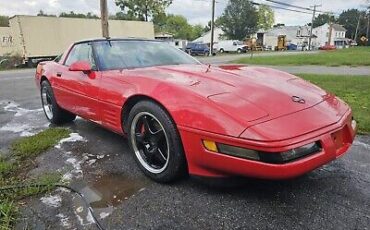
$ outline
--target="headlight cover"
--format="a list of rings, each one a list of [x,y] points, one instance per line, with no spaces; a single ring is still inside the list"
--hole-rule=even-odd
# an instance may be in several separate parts
[[[281,164],[289,162],[303,157],[309,155],[320,152],[322,149],[320,142],[315,142],[296,148],[292,149],[288,151],[275,153],[271,152],[263,152],[244,148],[223,144],[207,140],[203,140],[203,144],[206,149],[212,152],[215,152],[241,158],[275,164]],[[212,146],[212,148],[209,147]]]

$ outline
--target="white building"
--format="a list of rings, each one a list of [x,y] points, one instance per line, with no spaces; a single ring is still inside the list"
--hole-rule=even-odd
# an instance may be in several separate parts
[[[266,48],[273,50],[277,44],[279,36],[285,36],[287,45],[291,44],[296,45],[298,50],[300,50],[304,47],[308,47],[309,33],[309,26],[278,26],[280,27],[275,27],[266,31],[262,30],[259,31],[253,36],[257,38],[257,44]],[[314,36],[312,40],[316,40]]]
[[[185,50],[188,42],[188,40],[182,39],[175,39],[173,34],[163,32],[161,33],[156,33],[155,35],[155,39],[157,40],[161,40],[166,42],[182,50]]]
[[[193,42],[197,42],[210,44],[211,42],[211,31],[209,31],[205,33],[200,37],[194,40]],[[219,41],[220,39],[221,41],[224,34],[224,33],[221,28],[214,27],[214,43],[216,43],[216,45]]]
[[[334,45],[338,48],[344,48],[347,44],[347,40],[349,40],[345,38],[346,30],[344,27],[338,24],[332,24],[331,26],[327,23],[323,25],[313,29],[313,34],[317,36],[317,38],[313,43],[313,45],[318,47],[323,46],[329,43],[330,39],[330,45]],[[330,27],[331,29],[331,38],[329,39],[330,31]]]

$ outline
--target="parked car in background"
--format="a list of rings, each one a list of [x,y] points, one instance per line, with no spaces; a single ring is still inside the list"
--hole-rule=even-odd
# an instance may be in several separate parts
[[[188,54],[193,55],[203,55],[208,56],[210,51],[210,49],[207,44],[203,43],[188,43],[185,50]]]
[[[295,44],[291,43],[287,45],[287,50],[297,50],[297,47],[299,47]]]
[[[335,50],[336,48],[336,46],[332,45],[325,45],[318,48],[321,50]]]
[[[243,42],[235,40],[222,40],[224,41],[219,41],[217,45],[217,51],[221,53],[228,52],[232,52],[243,53],[247,52],[248,48]]]

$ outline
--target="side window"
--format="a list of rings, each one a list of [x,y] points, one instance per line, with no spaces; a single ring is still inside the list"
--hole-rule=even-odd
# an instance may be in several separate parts
[[[93,56],[92,48],[90,44],[86,43],[80,43],[82,44],[77,44],[73,47],[68,56],[65,62],[66,67],[67,66],[71,66],[70,65],[77,61],[86,61],[90,63],[93,69],[95,69],[95,62]]]
[[[59,63],[63,55],[63,53],[59,55],[54,59],[54,63],[55,62]]]

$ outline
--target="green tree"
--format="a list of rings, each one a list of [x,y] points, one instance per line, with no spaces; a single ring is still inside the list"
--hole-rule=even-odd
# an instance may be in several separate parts
[[[136,20],[136,18],[134,18],[123,12],[118,12],[114,15],[110,15],[109,18],[109,19],[116,20]]]
[[[203,28],[203,32],[207,32],[211,30],[211,21],[208,21],[207,25]],[[217,27],[220,27],[221,25],[221,18],[216,18],[215,21],[215,25],[213,26]]]
[[[325,24],[325,23],[334,22],[336,21],[335,17],[331,15],[327,14],[318,14],[320,15],[316,16],[313,22],[313,26],[314,28]]]
[[[120,7],[121,11],[127,14],[128,18],[132,18],[138,20],[144,21],[148,21],[150,17],[152,17],[157,14],[164,13],[166,8],[171,4],[172,4],[172,0],[115,0],[115,4],[119,7]]]
[[[9,17],[7,16],[1,16],[0,14],[0,27],[5,27],[9,26]]]
[[[163,28],[165,25],[168,18],[166,14],[164,12],[160,12],[160,13],[153,15],[153,19],[152,19],[154,26],[155,33],[156,32],[163,32]]]
[[[203,34],[203,29],[204,29],[202,25],[198,24],[199,25],[194,25],[192,29],[193,31],[192,30],[192,35],[189,40],[194,40],[199,37]]]
[[[90,12],[89,11],[86,15],[82,13],[76,13],[73,11],[69,11],[71,12],[64,12],[60,13],[59,17],[77,18],[95,18],[95,19],[99,18],[98,16]]]
[[[38,14],[37,15],[37,16],[52,17],[56,17],[56,15],[52,14],[48,14],[44,13],[44,11],[43,10],[39,10]]]
[[[363,31],[361,29],[366,27],[367,21],[365,17],[366,12],[362,11],[360,11],[357,9],[351,9],[344,11],[339,15],[338,19],[338,23],[342,25],[347,30],[346,35],[347,38],[354,38],[356,29],[358,22],[360,18],[360,22],[358,34],[361,34]]]
[[[273,28],[275,28],[284,26],[286,25],[282,23],[278,23],[274,25],[273,24]]]
[[[203,26],[201,25],[190,25],[185,17],[180,15],[175,15],[171,14],[167,15],[165,13],[161,13],[161,14],[154,15],[153,20],[154,27],[156,33],[160,32],[173,34],[174,38],[181,39],[193,40],[197,38],[202,35],[203,31]]]
[[[274,23],[274,11],[269,6],[265,5],[260,5],[258,11],[258,28],[261,29],[267,30],[273,27]]]
[[[220,20],[221,24],[221,27],[224,32],[226,37],[230,39],[241,40],[245,40],[246,36],[254,33],[257,31],[257,24],[258,14],[256,9],[250,1],[244,0],[230,0],[227,5],[222,15]]]

